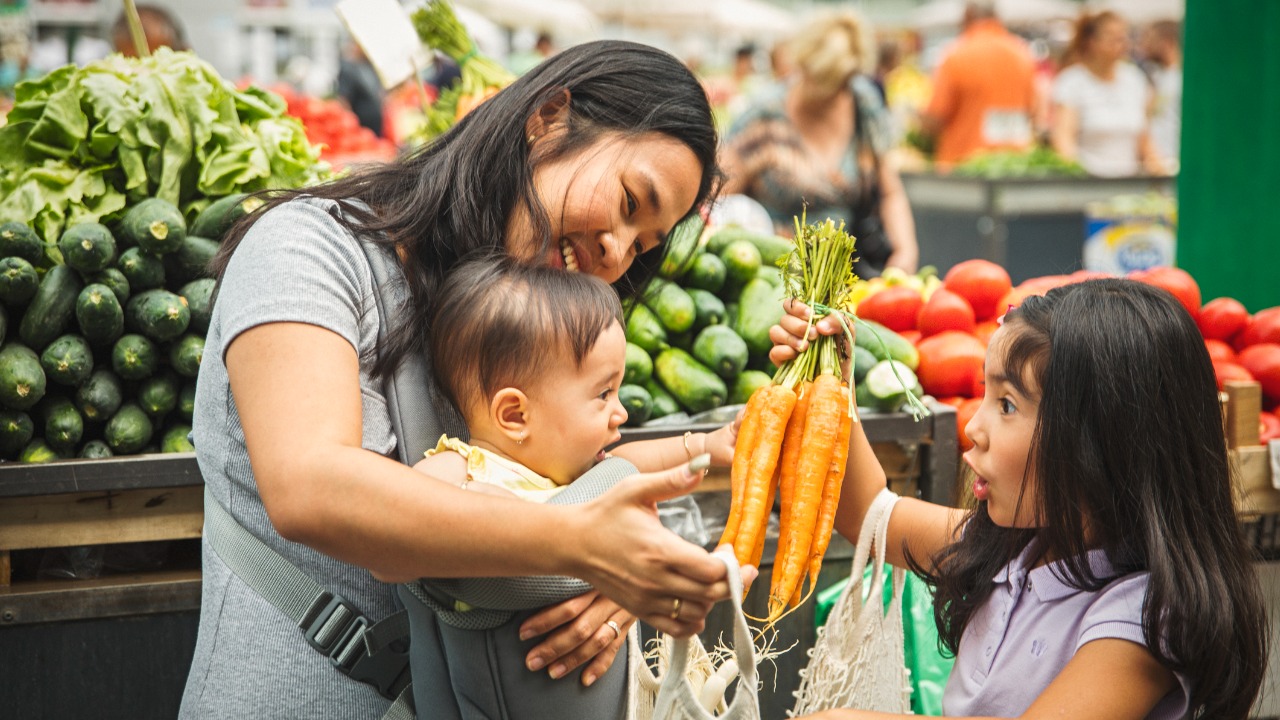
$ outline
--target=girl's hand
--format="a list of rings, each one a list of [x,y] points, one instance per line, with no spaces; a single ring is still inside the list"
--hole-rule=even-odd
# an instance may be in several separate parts
[[[584,666],[580,681],[585,686],[590,686],[609,669],[626,642],[628,631],[637,618],[610,600],[593,591],[546,608],[527,619],[520,627],[520,638],[526,639],[550,633],[543,641],[534,646],[526,656],[526,665],[532,672],[546,668],[553,680],[562,677],[579,666]]]
[[[718,467],[731,467],[738,432],[743,418],[743,411],[739,411],[734,420],[730,423],[714,431],[705,434],[702,439],[703,451],[711,455],[712,465]]]
[[[794,358],[809,347],[809,341],[816,339],[821,335],[836,335],[843,334],[844,330],[835,318],[827,316],[818,319],[809,327],[810,308],[801,301],[789,299],[783,302],[785,313],[779,323],[770,328],[769,335],[774,346],[769,353],[770,360],[776,367]],[[843,372],[845,377],[849,377],[851,368],[850,360],[846,357],[843,361]]]

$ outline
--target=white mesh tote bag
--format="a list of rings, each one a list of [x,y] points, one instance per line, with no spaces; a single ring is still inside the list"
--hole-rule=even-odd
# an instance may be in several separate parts
[[[824,627],[820,629],[806,669],[801,672],[801,687],[796,691],[797,703],[790,717],[836,708],[843,708],[911,714],[909,674],[905,666],[901,598],[905,581],[905,571],[899,567],[892,570],[893,597],[887,612],[883,608],[885,549],[889,519],[899,496],[885,488],[874,500],[864,520],[855,550],[850,580],[836,602]],[[875,552],[867,598],[864,603],[864,575],[873,541]]]
[[[695,663],[706,655],[697,638],[676,639],[671,642],[669,665],[662,674],[651,716],[651,720],[760,720],[755,653],[752,637],[742,610],[742,589],[737,561],[731,554],[715,553],[727,566],[734,613],[734,655],[737,661],[729,660],[721,668],[690,667],[691,655]],[[740,678],[733,701],[726,706],[722,703],[723,685],[712,683],[713,679],[725,680],[736,671]],[[642,666],[643,675],[653,679],[647,668]],[[697,680],[702,689],[695,689],[693,680]],[[720,713],[714,714],[714,709],[722,709]],[[642,682],[650,687],[652,683]]]

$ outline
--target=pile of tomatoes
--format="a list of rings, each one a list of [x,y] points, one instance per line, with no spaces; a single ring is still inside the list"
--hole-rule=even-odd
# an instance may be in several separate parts
[[[371,129],[361,126],[357,117],[341,100],[320,98],[302,94],[286,85],[277,85],[271,89],[285,99],[288,113],[302,121],[308,139],[311,143],[322,146],[321,158],[335,164],[340,164],[347,159],[389,160],[395,157],[397,149],[393,142],[381,137]]]

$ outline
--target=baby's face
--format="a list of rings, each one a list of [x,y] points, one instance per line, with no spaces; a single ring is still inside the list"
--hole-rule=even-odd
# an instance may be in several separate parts
[[[561,485],[569,483],[604,459],[605,448],[621,439],[619,428],[627,420],[627,414],[617,395],[624,374],[626,341],[623,329],[616,321],[604,332],[584,359],[580,368],[575,368],[567,352],[562,363],[526,391],[530,406],[526,418],[528,433],[520,447],[517,460],[531,469]]]

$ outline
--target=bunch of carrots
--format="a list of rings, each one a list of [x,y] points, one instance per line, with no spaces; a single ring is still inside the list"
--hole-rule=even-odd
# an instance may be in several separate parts
[[[758,565],[762,555],[768,518],[776,496],[780,499],[781,526],[770,589],[767,622],[772,624],[808,597],[801,594],[805,577],[809,577],[811,594],[830,540],[845,471],[851,427],[857,416],[849,384],[842,376],[841,357],[836,337],[819,337],[805,351],[778,369],[771,384],[756,391],[747,402],[737,439],[731,474],[732,502],[721,544],[732,544],[739,563]],[[855,278],[850,268],[856,240],[830,220],[810,226],[797,218],[794,251],[787,257],[783,271],[788,294],[815,309],[814,315],[840,313]]]

